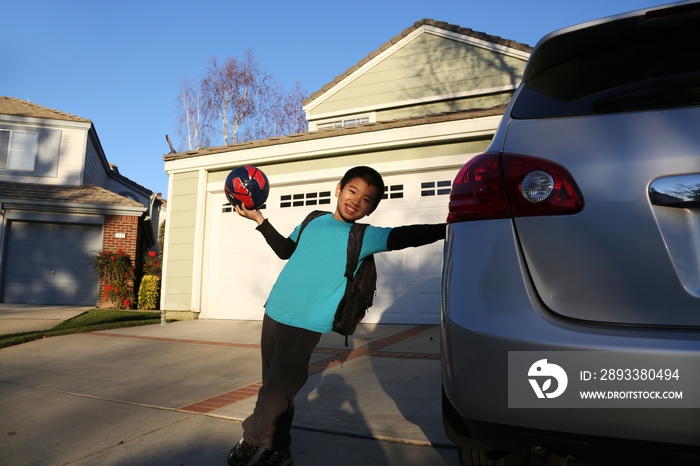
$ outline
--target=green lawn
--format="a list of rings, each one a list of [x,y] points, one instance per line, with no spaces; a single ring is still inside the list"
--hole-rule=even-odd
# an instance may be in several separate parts
[[[112,329],[160,323],[160,311],[128,311],[105,309],[94,309],[62,322],[49,330],[0,335],[0,348],[11,346],[49,337],[78,333]]]

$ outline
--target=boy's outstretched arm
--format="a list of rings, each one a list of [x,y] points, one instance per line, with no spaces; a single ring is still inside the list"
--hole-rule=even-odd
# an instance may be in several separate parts
[[[259,225],[255,228],[262,233],[266,241],[277,255],[281,259],[289,259],[296,248],[296,243],[289,238],[286,238],[278,232],[262,214],[259,210],[249,210],[243,206],[234,205],[234,207],[237,213],[241,216],[255,221]]]
[[[387,239],[387,249],[391,251],[403,249],[409,247],[416,247],[432,243],[440,240],[444,240],[446,235],[446,224],[441,223],[439,224],[421,224],[396,227],[391,230]]]

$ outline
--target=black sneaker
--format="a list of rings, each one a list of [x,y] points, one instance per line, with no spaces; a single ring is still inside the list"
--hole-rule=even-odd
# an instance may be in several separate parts
[[[246,442],[242,437],[237,444],[233,446],[228,455],[227,460],[229,466],[243,466],[249,463],[259,448]]]
[[[289,451],[283,452],[264,449],[259,458],[258,461],[253,464],[253,466],[288,466],[293,465],[293,459]]]

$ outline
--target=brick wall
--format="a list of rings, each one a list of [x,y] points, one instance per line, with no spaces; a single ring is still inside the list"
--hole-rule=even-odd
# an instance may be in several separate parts
[[[139,217],[133,216],[106,215],[103,230],[103,238],[102,249],[107,250],[116,251],[121,250],[131,258],[133,264],[136,265],[141,259],[137,257],[137,251],[141,252],[138,244],[139,238],[138,232],[139,222]],[[104,292],[105,284],[100,277],[98,303],[98,307],[110,307],[110,304],[104,300]]]

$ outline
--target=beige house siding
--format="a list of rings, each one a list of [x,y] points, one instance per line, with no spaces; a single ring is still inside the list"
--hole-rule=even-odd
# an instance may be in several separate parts
[[[195,227],[197,215],[198,183],[198,171],[173,174],[171,197],[168,202],[168,220],[166,224],[168,240],[165,251],[166,257],[164,274],[168,277],[162,291],[164,298],[163,309],[174,310],[192,310],[192,288],[194,257]]]
[[[417,105],[406,107],[398,107],[376,112],[376,121],[387,121],[410,118],[416,115],[448,113],[472,109],[485,109],[507,104],[512,96],[513,91],[507,91],[467,98],[450,100],[421,105]]]
[[[423,101],[432,102],[449,99],[461,98],[488,93],[501,92],[514,89],[521,77],[527,58],[512,56],[427,32],[423,33],[373,66],[366,65],[366,71],[357,73],[356,78],[343,85],[309,112],[309,120],[321,119],[329,115],[347,115],[353,112],[360,113],[364,110],[391,108],[408,105],[424,105]],[[471,106],[464,105],[468,99],[456,108],[444,103],[440,111],[451,111],[469,108],[483,108],[504,103],[511,94],[507,94],[494,104],[479,102]],[[431,113],[413,108],[412,115]]]

